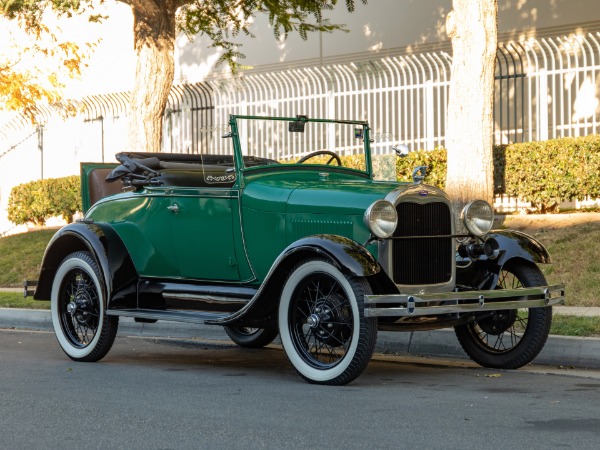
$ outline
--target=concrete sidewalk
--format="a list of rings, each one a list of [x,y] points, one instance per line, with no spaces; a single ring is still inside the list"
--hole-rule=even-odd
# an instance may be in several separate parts
[[[468,356],[463,351],[452,330],[441,330],[414,332],[378,332],[376,352],[386,354],[446,357],[469,360]],[[537,364],[568,367],[600,369],[600,338],[586,338],[550,336],[543,350],[534,361]],[[152,324],[137,323],[132,318],[120,317],[119,336],[158,337],[167,337],[187,339],[197,338],[215,340],[221,340],[225,343],[231,343],[221,327],[215,326],[163,321]],[[36,310],[0,308],[0,329],[16,329],[53,332],[51,316],[49,310]],[[580,308],[560,307],[555,309],[558,314],[600,315],[600,308]]]
[[[585,317],[600,316],[600,307],[582,307],[560,306],[553,306],[553,314],[572,315],[581,316]]]

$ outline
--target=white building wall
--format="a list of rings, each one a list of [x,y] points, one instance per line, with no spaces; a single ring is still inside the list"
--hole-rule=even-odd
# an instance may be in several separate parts
[[[309,35],[308,40],[303,42],[298,35],[290,35],[286,41],[276,41],[265,17],[257,17],[252,28],[256,39],[243,39],[242,52],[247,56],[241,63],[257,70],[265,70],[348,62],[389,55],[442,47],[450,48],[445,28],[446,16],[452,8],[452,0],[369,0],[367,6],[357,0],[355,13],[347,13],[343,2],[326,15],[333,23],[346,24],[349,33],[338,32]],[[498,26],[501,39],[515,39],[523,35],[542,36],[553,36],[583,28],[600,26],[600,11],[596,0],[499,0]],[[207,38],[199,37],[192,43],[182,35],[176,43],[176,80],[180,82],[193,82],[202,81],[215,73],[214,65],[219,55],[218,50],[210,48]]]

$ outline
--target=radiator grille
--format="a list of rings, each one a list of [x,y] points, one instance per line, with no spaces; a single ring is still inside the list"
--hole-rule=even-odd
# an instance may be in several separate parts
[[[420,285],[437,284],[449,282],[452,276],[452,263],[455,256],[455,251],[452,238],[448,237],[429,237],[431,238],[393,239],[392,262],[394,283],[402,285]],[[451,235],[452,216],[448,205],[441,202],[421,204],[409,202],[397,204],[398,225],[393,237],[426,236],[447,236]]]

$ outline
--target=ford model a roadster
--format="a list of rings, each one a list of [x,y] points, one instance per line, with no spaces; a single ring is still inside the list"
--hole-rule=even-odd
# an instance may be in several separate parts
[[[120,315],[140,321],[172,320],[223,326],[231,339],[241,347],[263,347],[279,335],[285,351],[296,371],[309,382],[338,385],[352,381],[364,370],[373,352],[378,330],[408,331],[452,327],[468,356],[485,367],[514,369],[529,363],[543,348],[551,325],[552,305],[564,303],[564,286],[548,286],[537,265],[551,262],[547,250],[532,237],[513,231],[492,231],[493,211],[488,203],[476,199],[462,210],[459,232],[449,199],[443,191],[420,182],[398,183],[395,179],[395,156],[385,155],[379,143],[372,144],[368,122],[313,119],[231,116],[226,139],[206,139],[202,154],[167,154],[125,153],[117,155],[120,165],[82,164],[82,182],[85,218],[58,231],[47,248],[34,298],[51,301],[52,318],[58,342],[68,357],[78,361],[97,361],[105,356],[114,342]]]

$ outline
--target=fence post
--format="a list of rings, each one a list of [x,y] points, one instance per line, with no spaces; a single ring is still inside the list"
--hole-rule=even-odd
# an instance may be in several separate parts
[[[426,115],[426,125],[425,129],[426,139],[426,150],[433,150],[435,146],[434,145],[434,113],[435,115],[434,106],[434,95],[433,82],[432,80],[428,80],[425,85],[426,101],[425,113]]]
[[[329,90],[327,93],[327,105],[326,118],[337,117],[335,113],[335,98],[333,90]],[[328,150],[333,151],[336,145],[335,126],[334,124],[328,124],[328,131],[327,135],[328,143]]]
[[[548,84],[547,71],[545,68],[541,68],[538,73],[538,100],[539,104],[538,121],[538,140],[543,141],[548,140]]]
[[[243,120],[237,125],[241,125],[238,131],[240,135],[239,139],[242,152],[242,154],[247,155],[248,153],[248,120]],[[239,102],[240,107],[240,111],[241,115],[248,115],[248,105],[246,99],[244,99]]]

